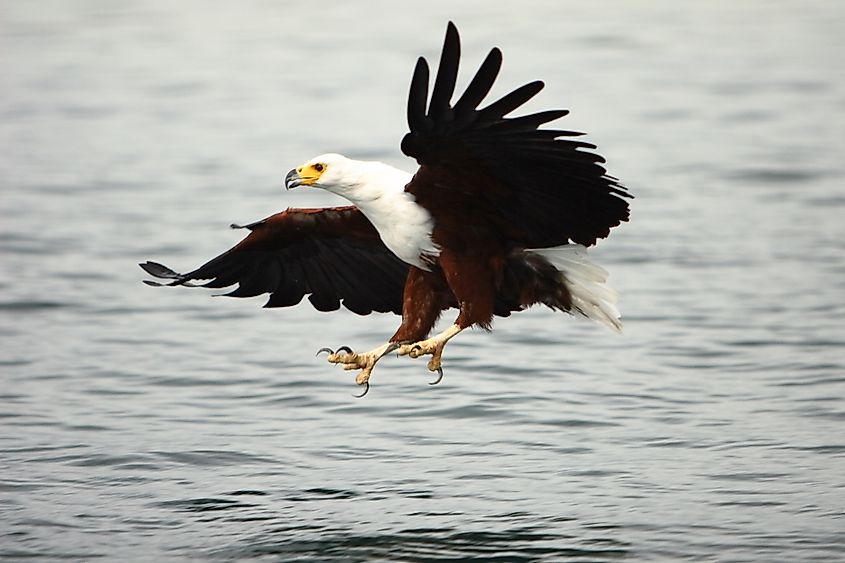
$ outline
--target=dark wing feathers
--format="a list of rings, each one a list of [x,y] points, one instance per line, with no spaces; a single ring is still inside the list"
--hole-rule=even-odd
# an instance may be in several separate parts
[[[480,104],[490,91],[500,70],[502,62],[502,52],[497,48],[493,48],[488,54],[479,69],[454,107],[454,112],[459,115],[472,115],[472,111]]]
[[[572,241],[588,245],[608,235],[611,228],[628,219],[628,191],[601,166],[605,159],[592,151],[597,147],[589,143],[570,139],[582,135],[573,131],[537,128],[568,114],[568,110],[549,110],[512,118],[505,117],[539,93],[544,85],[540,80],[523,85],[483,108],[477,109],[492,87],[501,67],[502,55],[497,48],[492,49],[454,106],[449,105],[455,86],[460,55],[458,30],[449,22],[431,100],[426,111],[429,78],[428,65],[423,57],[418,61],[410,87],[408,106],[409,133],[402,140],[402,151],[422,166],[406,189],[431,211],[442,229],[449,230],[448,219],[456,206],[485,211],[474,215],[466,214],[448,238],[459,239],[473,221],[488,222],[479,230],[492,233],[506,225],[510,242],[530,247],[551,247]]]
[[[544,87],[543,81],[535,81],[524,85],[507,94],[495,102],[478,111],[479,115],[477,121],[483,124],[495,124],[495,120],[499,120],[519,107],[523,105],[538,94]]]
[[[428,95],[429,69],[426,60],[421,57],[417,61],[412,79],[407,108],[408,121],[412,131],[428,131],[430,128],[430,121],[426,116],[426,106]]]
[[[437,74],[432,93],[428,113],[436,119],[447,119],[450,111],[450,103],[456,84],[460,55],[460,44],[457,30],[454,25],[448,25]]]
[[[362,315],[375,311],[401,314],[403,289],[409,267],[385,247],[371,223],[353,206],[319,209],[290,209],[244,227],[252,232],[234,247],[191,272],[180,274],[158,263],[147,262],[140,265],[151,276],[171,281],[165,283],[146,281],[151,285],[174,285],[197,286],[196,280],[207,280],[202,287],[225,288],[237,284],[236,288],[224,295],[234,297],[249,297],[270,293],[265,307],[283,307],[298,304],[306,294],[313,306],[322,311],[337,310],[342,304],[351,311]]]
[[[569,110],[548,110],[545,111],[510,119],[492,123],[485,128],[489,131],[502,130],[506,132],[508,137],[512,137],[520,133],[529,132],[536,135],[538,126],[560,118],[568,114]],[[536,138],[542,138],[541,135]]]

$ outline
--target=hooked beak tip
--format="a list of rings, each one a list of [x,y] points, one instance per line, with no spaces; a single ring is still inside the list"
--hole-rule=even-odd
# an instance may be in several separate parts
[[[289,190],[298,186],[301,184],[301,179],[295,168],[286,175],[284,182],[285,189]]]

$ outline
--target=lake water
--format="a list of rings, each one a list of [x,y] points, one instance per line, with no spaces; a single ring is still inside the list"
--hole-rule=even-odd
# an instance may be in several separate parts
[[[649,560],[840,561],[845,545],[845,171],[845,5],[838,2],[579,2],[372,4],[249,1],[238,3],[73,1],[5,2],[0,10],[0,370],[0,557],[7,559],[417,561]],[[463,82],[493,44],[502,47],[506,58],[497,93],[540,77],[548,86],[529,108],[569,107],[564,127],[585,130],[634,194],[632,220],[595,249],[594,258],[610,270],[626,323],[623,335],[542,309],[497,321],[493,333],[467,332],[446,347],[444,382],[432,388],[423,361],[387,358],[377,367],[368,397],[357,400],[351,376],[313,356],[321,346],[369,349],[394,332],[397,317],[318,313],[307,306],[262,311],[263,300],[214,299],[202,290],[147,288],[136,263],[153,258],[184,271],[225,250],[244,234],[227,228],[293,206],[336,204],[326,194],[282,190],[283,173],[316,154],[333,150],[413,169],[397,148],[405,129],[403,104],[416,55],[437,56],[447,19],[456,20],[464,41]]]

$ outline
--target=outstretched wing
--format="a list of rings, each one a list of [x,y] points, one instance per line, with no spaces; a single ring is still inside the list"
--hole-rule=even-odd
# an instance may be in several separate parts
[[[569,240],[588,246],[607,236],[611,228],[629,219],[627,199],[631,197],[617,179],[607,174],[602,157],[589,151],[596,148],[593,144],[571,139],[582,133],[555,129],[538,129],[541,125],[567,115],[568,110],[551,110],[513,118],[505,117],[536,95],[544,86],[540,80],[526,84],[481,109],[477,108],[489,92],[500,70],[502,55],[498,48],[492,49],[458,101],[452,106],[460,55],[459,35],[453,23],[449,22],[430,102],[428,96],[429,70],[425,58],[418,59],[410,87],[407,112],[410,131],[402,140],[402,151],[422,165],[406,189],[435,215],[446,214],[440,222],[448,225],[450,219],[461,220],[465,232],[468,220],[486,221],[488,225],[472,225],[484,231],[492,221],[498,229],[506,229],[511,241],[530,247],[548,247],[563,244]],[[470,209],[476,212],[458,217],[448,217],[458,209]]]
[[[191,272],[181,274],[153,261],[139,264],[151,276],[172,281],[164,284],[147,280],[148,285],[178,285],[223,288],[238,284],[237,288],[225,295],[236,297],[249,297],[267,293],[271,295],[264,307],[282,307],[296,305],[308,293],[311,304],[320,311],[338,310],[341,303],[348,309],[362,315],[375,311],[401,314],[404,285],[409,267],[386,248],[373,226],[355,206],[313,209],[290,209],[244,227],[250,230],[250,234],[234,247]],[[194,284],[193,280],[211,280],[202,284]]]

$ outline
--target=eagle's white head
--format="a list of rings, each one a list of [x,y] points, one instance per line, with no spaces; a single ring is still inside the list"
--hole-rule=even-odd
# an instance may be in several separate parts
[[[353,161],[339,154],[333,153],[327,153],[316,157],[290,171],[285,178],[285,188],[290,189],[301,186],[310,186],[317,187],[332,191],[334,186],[349,183],[349,177],[357,174],[351,173],[356,168]]]
[[[320,188],[346,198],[355,203],[380,197],[387,192],[402,191],[409,178],[407,173],[380,162],[355,160],[336,153],[327,153],[316,157],[290,171],[285,178],[285,185],[287,189],[303,186]]]

